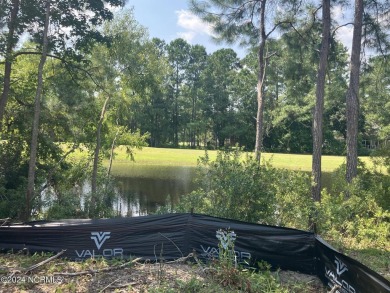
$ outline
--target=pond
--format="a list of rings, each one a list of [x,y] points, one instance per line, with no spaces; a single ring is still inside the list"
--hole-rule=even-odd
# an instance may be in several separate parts
[[[114,166],[113,171],[113,175],[115,179],[115,188],[116,198],[113,203],[113,209],[116,216],[129,217],[147,215],[155,213],[159,207],[163,207],[167,205],[174,206],[179,202],[181,196],[188,194],[197,188],[194,181],[196,176],[196,166],[173,166],[143,165],[127,164],[120,167],[120,173]],[[323,172],[322,181],[323,188],[330,188],[332,184],[331,172]],[[82,194],[88,194],[90,191],[90,182],[86,182],[83,188]],[[310,177],[310,172],[306,172]],[[81,204],[83,207],[83,198]]]
[[[159,206],[164,206],[168,203],[174,205],[178,202],[181,195],[187,194],[194,190],[196,186],[194,182],[196,171],[196,167],[166,166],[132,166],[125,177],[123,174],[115,176],[117,199],[114,203],[114,209],[117,214],[123,216],[137,216],[150,214],[156,212]]]
[[[147,215],[156,212],[158,207],[162,207],[168,204],[172,206],[178,203],[180,196],[187,194],[196,189],[194,180],[196,175],[196,167],[186,166],[154,166],[131,165],[128,169],[125,177],[123,173],[115,176],[117,198],[114,202],[113,208],[118,216],[134,216]],[[327,188],[331,187],[331,173],[324,172],[322,178],[322,185]],[[310,172],[306,172],[308,173],[310,177]]]

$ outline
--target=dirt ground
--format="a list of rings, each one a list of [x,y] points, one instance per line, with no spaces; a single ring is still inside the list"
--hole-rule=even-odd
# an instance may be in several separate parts
[[[181,292],[179,284],[195,279],[206,284],[209,280],[206,275],[206,268],[195,264],[181,263],[141,263],[137,261],[114,264],[102,264],[101,261],[78,264],[57,259],[28,271],[20,269],[24,259],[15,259],[2,256],[0,264],[0,293],[6,293],[13,292],[18,293],[27,292],[31,293],[62,292],[155,292],[165,292],[165,288],[169,288],[169,292]],[[306,288],[303,292],[326,292],[322,283],[317,277],[286,271],[278,271],[278,276],[282,285],[294,284],[298,283]]]

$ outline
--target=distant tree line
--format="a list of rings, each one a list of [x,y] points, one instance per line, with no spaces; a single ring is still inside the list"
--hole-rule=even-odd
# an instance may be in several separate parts
[[[252,151],[255,145],[256,111],[256,78],[257,66],[255,49],[241,60],[232,49],[221,49],[209,55],[201,45],[189,45],[184,39],[177,39],[168,44],[154,38],[153,43],[160,45],[161,60],[167,63],[167,71],[163,76],[163,81],[154,93],[149,92],[149,98],[134,99],[130,111],[129,127],[150,133],[149,144],[156,147],[206,147],[215,149],[238,145]],[[283,35],[277,40],[271,40],[268,49],[273,52],[280,52],[269,59],[265,76],[267,85],[264,91],[265,103],[263,149],[270,152],[312,153],[312,111],[315,99],[317,68],[319,57],[314,47],[300,46],[295,32],[290,32]],[[328,69],[326,73],[325,88],[327,98],[324,104],[324,132],[323,150],[324,154],[345,155],[346,123],[345,94],[348,87],[348,53],[341,43],[334,41],[331,46]],[[379,141],[389,139],[390,135],[388,128],[389,120],[387,108],[389,103],[389,93],[386,89],[386,73],[388,61],[386,56],[377,56],[369,59],[362,67],[361,74],[362,85],[360,90],[362,94],[361,105],[362,109],[359,115],[359,143],[369,139]],[[369,153],[362,145],[358,150],[361,155]],[[318,32],[311,32],[313,38],[320,37]],[[381,107],[375,109],[373,103]]]

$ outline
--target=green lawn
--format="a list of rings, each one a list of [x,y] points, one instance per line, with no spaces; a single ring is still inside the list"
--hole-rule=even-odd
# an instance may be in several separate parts
[[[201,150],[179,149],[157,148],[146,147],[141,150],[135,150],[135,162],[130,162],[123,150],[118,148],[114,163],[114,167],[118,167],[122,164],[132,164],[142,166],[148,165],[169,166],[178,166],[189,167],[197,165],[197,160],[200,156],[204,156],[205,152]],[[262,153],[262,159],[267,160],[271,160],[272,165],[277,168],[283,168],[292,170],[311,171],[311,155],[288,154],[270,153]],[[323,156],[322,163],[322,170],[325,172],[331,172],[341,165],[345,161],[345,157],[337,156]],[[210,158],[212,159],[216,157],[217,151],[208,151]],[[370,164],[370,161],[368,157],[361,157],[363,162]]]

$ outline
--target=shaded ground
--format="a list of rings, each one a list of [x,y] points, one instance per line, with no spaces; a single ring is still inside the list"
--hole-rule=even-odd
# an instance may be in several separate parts
[[[35,268],[33,266],[48,259],[49,255],[42,255],[24,256],[12,254],[2,254],[0,258],[0,292],[4,293],[13,292],[145,292],[259,292],[270,292],[258,288],[256,282],[271,288],[276,292],[326,292],[321,282],[317,277],[286,271],[281,271],[272,273],[268,272],[264,275],[250,273],[250,280],[259,280],[252,284],[245,278],[245,289],[231,282],[236,276],[217,277],[213,272],[216,268],[199,264],[181,263],[140,263],[135,260],[131,262],[98,260],[90,260],[83,262],[73,262],[60,259],[52,260]]]

